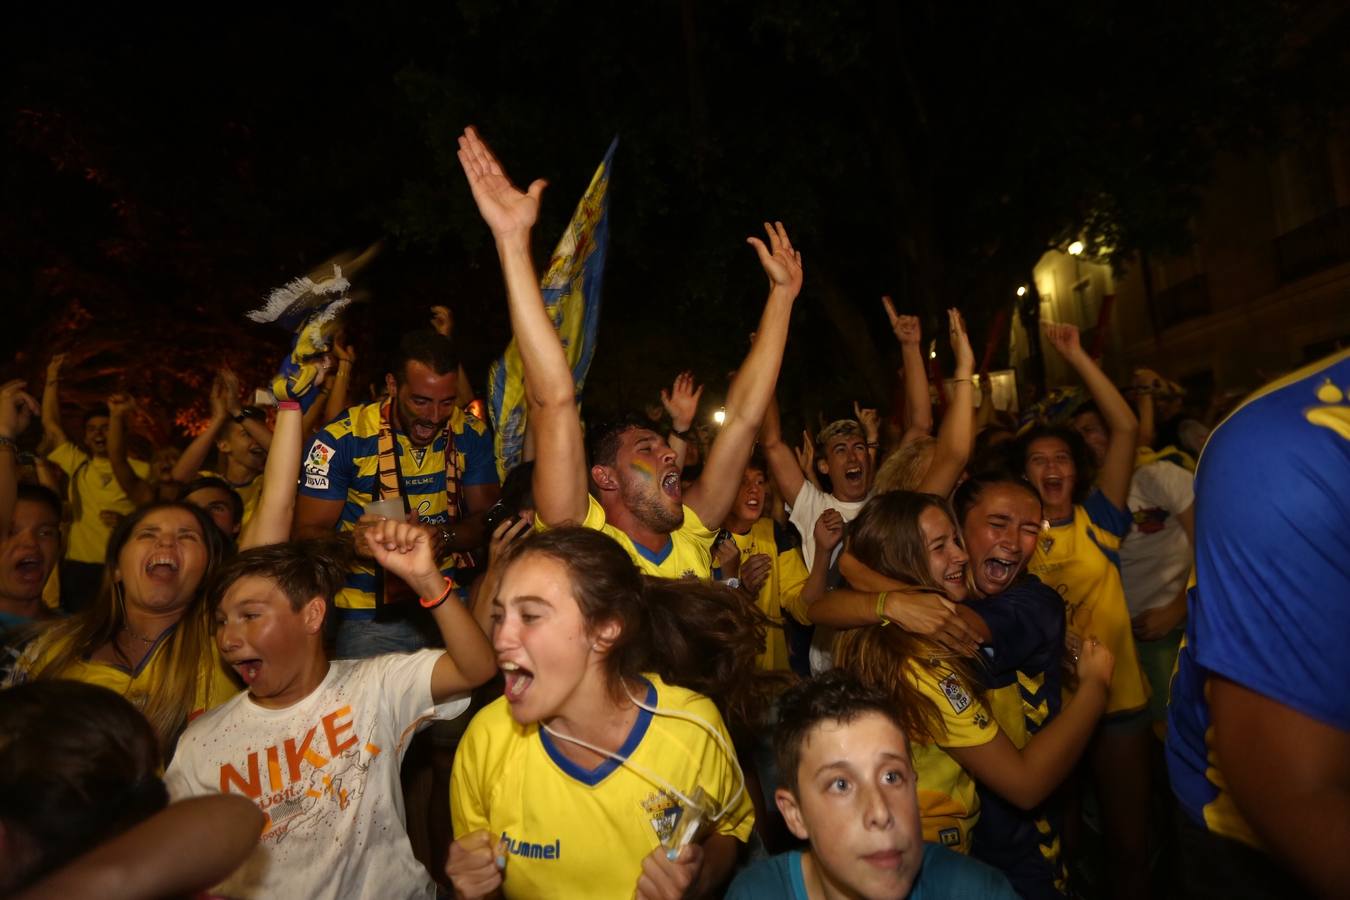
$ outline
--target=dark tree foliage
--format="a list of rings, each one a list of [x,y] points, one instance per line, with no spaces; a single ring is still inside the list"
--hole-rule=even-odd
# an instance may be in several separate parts
[[[47,5],[12,23],[3,101],[7,132],[0,234],[5,243],[6,356],[23,353],[17,371],[36,380],[48,351],[75,348],[70,398],[87,402],[118,386],[159,401],[166,423],[200,398],[203,369],[226,362],[259,379],[283,349],[285,336],[241,319],[267,290],[337,252],[386,236],[389,247],[364,281],[376,300],[353,311],[359,371],[376,378],[389,336],[423,320],[429,303],[449,303],[475,384],[509,337],[496,259],[454,159],[454,135],[475,122],[518,180],[550,179],[536,250],[543,261],[612,135],[621,139],[613,183],[612,240],[601,340],[588,394],[603,406],[643,404],[680,368],[692,367],[719,392],[754,326],[765,287],[746,239],[767,218],[783,219],[805,256],[807,272],[781,388],[787,413],[884,399],[896,355],[877,298],[889,292],[933,334],[946,305],[965,309],[979,354],[995,319],[1043,251],[1083,233],[1094,251],[1122,265],[1133,252],[1181,248],[1215,154],[1260,142],[1277,114],[1298,101],[1311,113],[1344,103],[1345,53],[1346,16],[1273,0],[982,5],[846,0],[595,2],[464,0],[454,4],[337,2],[306,9],[286,4],[134,20],[119,6]]]

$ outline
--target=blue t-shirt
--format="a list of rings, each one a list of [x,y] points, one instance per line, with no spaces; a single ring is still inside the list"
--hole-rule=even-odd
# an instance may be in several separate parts
[[[1206,739],[1211,723],[1205,692],[1209,676],[1218,675],[1336,729],[1350,733],[1350,655],[1345,644],[1350,632],[1350,396],[1350,351],[1345,351],[1284,377],[1253,396],[1213,432],[1200,459],[1195,482],[1196,586],[1192,591],[1185,637],[1171,689],[1167,746],[1168,771],[1178,801],[1193,821],[1219,834],[1260,845],[1224,788],[1223,774],[1214,769]]]
[[[943,900],[960,897],[964,900],[1019,900],[1006,878],[993,868],[933,843],[925,843],[923,860],[918,874],[908,896],[909,900]],[[793,900],[808,900],[802,869],[802,853],[794,850],[761,861],[743,870],[732,882],[725,896],[726,900],[764,900],[786,898]]]

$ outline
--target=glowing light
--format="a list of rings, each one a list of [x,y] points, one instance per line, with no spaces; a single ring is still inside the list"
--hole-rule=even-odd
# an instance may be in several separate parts
[[[1070,255],[1077,256],[1082,254],[1084,250],[1084,244],[1080,241],[1075,241],[1068,245],[1067,251]]]
[[[931,350],[933,351],[930,351],[930,359],[935,359],[937,355],[935,350]]]
[[[1027,287],[1023,285],[1024,286],[1019,286],[1016,290],[1016,295],[1019,297],[1024,297],[1027,293]]]
[[[716,425],[720,426],[724,424],[726,417],[726,413],[724,408],[718,408],[713,414],[713,420]]]

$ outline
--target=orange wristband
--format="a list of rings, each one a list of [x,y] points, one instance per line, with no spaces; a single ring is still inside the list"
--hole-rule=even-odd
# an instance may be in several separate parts
[[[455,586],[453,581],[450,577],[445,577],[445,588],[442,594],[437,598],[433,600],[419,597],[419,602],[423,608],[429,609],[435,609],[444,603],[449,597]]]

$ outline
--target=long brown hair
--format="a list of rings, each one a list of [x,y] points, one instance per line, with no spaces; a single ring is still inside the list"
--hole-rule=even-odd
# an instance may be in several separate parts
[[[643,576],[617,541],[593,529],[572,526],[552,529],[514,544],[503,559],[503,568],[533,554],[548,556],[567,567],[573,594],[589,629],[596,629],[611,621],[621,626],[605,658],[606,681],[616,703],[625,699],[625,684],[652,672],[666,682],[694,690],[712,699],[732,727],[756,725],[772,706],[772,700],[787,678],[760,670],[756,662],[769,627],[777,627],[741,592],[692,580],[674,580]]]
[[[29,679],[58,678],[73,664],[88,657],[114,639],[127,620],[122,586],[113,581],[113,571],[118,567],[120,554],[136,527],[151,513],[168,508],[189,511],[202,532],[207,564],[181,619],[161,647],[151,651],[164,655],[164,677],[141,710],[155,730],[166,754],[175,742],[195,704],[202,659],[211,657],[213,640],[210,615],[203,592],[229,548],[222,534],[202,510],[189,504],[174,502],[147,505],[124,518],[112,532],[107,548],[103,581],[97,599],[78,615],[52,624],[41,634],[37,664],[28,674]],[[202,690],[211,689],[209,681]]]
[[[931,639],[908,632],[897,626],[871,626],[842,632],[835,642],[834,665],[853,674],[866,685],[886,691],[897,702],[897,713],[908,735],[940,742],[946,735],[941,709],[918,688],[911,666],[926,668],[944,677],[948,671],[960,678],[969,693],[981,697],[981,681],[971,660],[957,657]],[[904,491],[896,491],[875,496],[849,525],[849,553],[879,574],[945,597],[943,586],[932,577],[928,562],[927,544],[918,519],[927,508],[938,508],[956,525],[946,501],[935,495]]]

